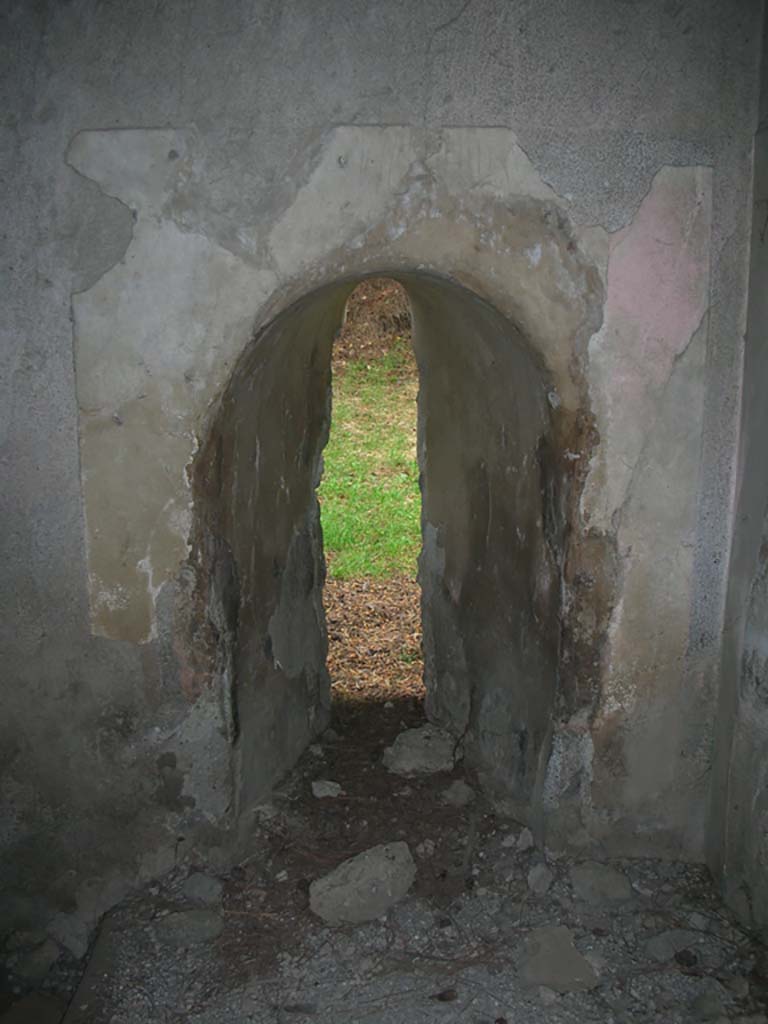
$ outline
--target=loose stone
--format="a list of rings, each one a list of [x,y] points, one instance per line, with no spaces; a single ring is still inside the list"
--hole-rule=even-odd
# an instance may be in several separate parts
[[[408,892],[416,876],[416,867],[407,844],[403,841],[376,846],[344,862],[329,874],[310,884],[310,907],[315,914],[330,924],[359,923],[372,920],[382,915]]]
[[[397,774],[427,774],[453,770],[456,739],[448,733],[434,726],[427,725],[422,727],[405,731],[396,738],[392,746],[387,748],[384,753],[383,761],[388,770]]]
[[[199,872],[191,873],[183,884],[183,893],[194,902],[211,905],[220,903],[223,891],[223,884],[218,878]]]
[[[562,926],[548,926],[536,929],[529,935],[520,969],[521,978],[526,985],[533,987],[543,986],[559,993],[590,990],[598,985],[598,979],[591,965],[574,947],[570,930]]]
[[[170,945],[180,948],[201,943],[215,939],[221,932],[223,928],[222,918],[215,911],[207,909],[197,909],[172,913],[162,919],[156,926],[156,930],[159,937]]]
[[[442,796],[443,801],[450,805],[458,807],[464,807],[474,801],[476,793],[464,780],[457,779],[445,790]]]
[[[626,876],[616,869],[597,862],[588,862],[575,866],[571,871],[571,880],[574,891],[580,899],[591,904],[601,903],[608,904],[619,904],[627,902],[632,899],[633,894],[631,886]]]
[[[340,796],[343,792],[343,788],[338,783],[328,780],[313,780],[311,784],[313,795],[317,798],[334,798]]]
[[[648,956],[660,963],[666,962],[677,956],[682,951],[697,943],[700,938],[698,933],[681,929],[672,929],[661,933],[648,940],[645,946],[645,951]]]
[[[552,871],[542,862],[531,867],[527,876],[527,882],[529,890],[536,895],[544,895],[549,889],[554,879]]]

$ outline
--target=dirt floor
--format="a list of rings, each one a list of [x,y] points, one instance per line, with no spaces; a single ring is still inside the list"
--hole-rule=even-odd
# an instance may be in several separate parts
[[[249,853],[238,867],[217,876],[187,864],[137,893],[105,917],[81,984],[64,1019],[65,1024],[454,1024],[683,1024],[694,1021],[740,1024],[765,1024],[766,952],[723,908],[704,869],[649,860],[630,860],[585,864],[538,845],[520,823],[496,814],[459,760],[451,771],[405,777],[386,770],[381,753],[403,729],[423,722],[417,702],[405,697],[386,706],[372,700],[340,705],[333,725],[258,811]],[[345,860],[379,844],[406,841],[415,861],[416,875],[407,895],[367,923],[328,925],[310,909],[310,886]],[[457,779],[472,787],[462,807],[449,801]],[[317,797],[312,784],[336,783],[335,796]],[[32,1016],[13,1019],[38,1024],[61,1019]],[[591,888],[578,879],[579,869],[591,872]]]
[[[388,579],[327,580],[324,596],[329,644],[328,666],[332,681],[333,699],[345,705],[359,701],[383,702],[407,698],[419,702],[423,697],[420,607],[420,589],[417,582],[402,576]]]
[[[332,681],[333,700],[338,703],[338,713],[346,718],[357,714],[355,704],[360,703],[360,714],[367,714],[366,706],[371,702],[412,702],[418,707],[424,695],[421,641],[420,590],[416,580],[401,575],[387,579],[364,578],[347,580],[333,579],[332,559],[324,593],[329,645],[328,666]],[[356,288],[348,303],[343,327],[334,345],[332,369],[334,376],[341,375],[350,361],[381,359],[397,338],[411,343],[411,319],[407,298],[403,287],[389,279],[370,279]],[[418,375],[414,359],[406,364],[405,372],[414,378]]]

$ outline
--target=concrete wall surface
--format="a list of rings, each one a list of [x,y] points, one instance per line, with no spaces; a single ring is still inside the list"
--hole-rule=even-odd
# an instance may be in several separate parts
[[[766,728],[759,706],[765,574],[755,576],[757,525],[737,562],[750,651],[743,676],[758,696],[717,704],[739,423],[752,209],[752,152],[757,119],[762,6],[757,0],[546,1],[352,0],[31,3],[7,1],[0,12],[3,299],[0,315],[3,714],[0,718],[0,915],[10,928],[40,923],[77,950],[100,913],[136,883],[190,857],[226,863],[255,803],[327,721],[322,547],[315,494],[328,426],[329,351],[349,290],[366,274],[401,279],[412,303],[421,380],[420,423],[424,543],[421,563],[430,715],[464,738],[469,759],[500,806],[528,820],[547,843],[720,862],[732,729],[752,729],[755,772],[763,771]],[[754,868],[736,858],[737,883]],[[758,302],[749,323],[763,330]]]
[[[765,930],[768,923],[768,832],[768,793],[765,786],[768,769],[768,534],[768,411],[765,400],[765,384],[768,379],[768,298],[765,285],[768,275],[768,239],[765,232],[768,207],[768,70],[764,48],[760,118],[754,145],[753,201],[749,296],[744,351],[744,380],[735,513],[723,641],[722,677],[715,751],[712,820],[713,859],[731,903],[736,906],[744,919]]]

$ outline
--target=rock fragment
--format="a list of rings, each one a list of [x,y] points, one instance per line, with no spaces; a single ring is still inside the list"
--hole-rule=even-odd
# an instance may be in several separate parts
[[[382,915],[408,892],[416,876],[416,867],[407,844],[399,841],[374,847],[344,862],[329,874],[313,882],[310,887],[310,906],[313,912],[329,924],[358,923],[372,920]]]
[[[520,852],[526,852],[534,847],[535,843],[534,837],[530,829],[526,827],[522,829],[516,841],[516,849]]]
[[[633,893],[629,881],[623,873],[607,865],[597,862],[585,862],[574,867],[571,871],[571,881],[576,895],[585,902],[592,904],[622,904],[632,899]]]
[[[386,748],[383,759],[385,767],[393,773],[406,775],[417,774],[429,774],[453,769],[455,760],[454,753],[456,745],[455,738],[443,730],[431,725],[426,725],[419,728],[406,730],[398,735],[391,747]]]
[[[724,1003],[718,992],[710,990],[703,992],[698,995],[691,1001],[690,1008],[693,1020],[704,1021],[716,1021],[721,1018],[724,1012]]]
[[[183,883],[183,891],[186,897],[194,902],[209,905],[215,905],[221,902],[223,891],[223,884],[219,879],[201,872],[192,872]]]
[[[682,929],[670,929],[650,938],[645,946],[646,955],[659,963],[667,962],[684,950],[696,944],[701,937],[698,933]]]
[[[443,802],[452,806],[459,807],[463,807],[468,805],[475,800],[475,792],[463,779],[455,779],[442,795]]]
[[[558,996],[554,990],[546,986],[539,986],[538,993],[540,1002],[545,1006],[551,1006],[557,1002]]]
[[[525,952],[520,967],[521,978],[527,986],[537,988],[542,986],[558,993],[577,991],[587,991],[597,986],[598,979],[591,965],[575,948],[571,931],[563,926],[547,926],[533,930],[528,937]]]
[[[550,888],[554,879],[552,871],[543,863],[539,863],[532,866],[529,871],[527,877],[527,882],[529,890],[536,895],[544,895]]]
[[[319,799],[328,798],[335,798],[343,794],[343,790],[341,785],[330,780],[313,780],[311,784],[312,791],[314,796]]]
[[[216,939],[223,929],[223,921],[217,912],[209,909],[196,909],[172,913],[160,920],[156,925],[157,936],[172,946],[180,948]]]

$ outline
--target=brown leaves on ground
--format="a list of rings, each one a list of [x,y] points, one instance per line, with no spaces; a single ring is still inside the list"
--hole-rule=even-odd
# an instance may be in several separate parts
[[[413,702],[420,705],[424,695],[421,638],[420,592],[419,584],[403,575],[387,579],[358,578],[349,580],[327,579],[324,596],[329,642],[328,667],[332,680],[334,701],[350,710],[369,702]],[[404,288],[392,279],[376,278],[363,281],[353,292],[348,301],[342,329],[334,344],[332,369],[338,374],[351,361],[373,361],[384,356],[398,339],[410,343],[412,315]],[[405,368],[416,399],[417,377],[415,360],[409,360]]]
[[[334,699],[353,703],[360,700],[395,701],[408,697],[419,700],[423,697],[420,604],[420,589],[417,582],[402,575],[386,579],[361,578],[348,580],[327,579],[324,596],[329,643],[328,666],[332,681]]]
[[[392,279],[375,279],[364,280],[351,294],[347,304],[342,328],[333,346],[333,372],[341,372],[348,362],[358,361],[370,362],[382,357],[390,350],[398,338],[410,344],[411,334],[411,317],[409,304],[404,288]],[[409,370],[416,376],[415,359]]]

